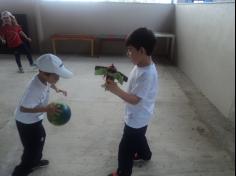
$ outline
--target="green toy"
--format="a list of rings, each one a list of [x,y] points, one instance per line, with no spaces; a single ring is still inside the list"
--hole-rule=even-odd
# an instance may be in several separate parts
[[[70,120],[71,116],[71,111],[70,107],[66,104],[62,103],[51,103],[53,104],[58,108],[60,109],[60,112],[55,114],[47,114],[48,121],[52,124],[58,126],[60,126],[65,124]]]
[[[112,65],[108,67],[100,66],[95,66],[95,75],[102,75],[106,78],[106,82],[109,79],[115,81],[113,80],[117,80],[122,86],[123,82],[127,82],[128,81],[128,77],[121,73],[122,72],[117,71],[116,67],[112,64]]]

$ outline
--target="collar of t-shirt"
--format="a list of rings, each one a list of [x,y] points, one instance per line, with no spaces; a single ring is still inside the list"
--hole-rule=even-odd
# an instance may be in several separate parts
[[[140,67],[136,65],[136,68],[141,71],[146,70],[152,67],[154,63],[152,61],[152,63],[146,66],[142,67]]]
[[[37,74],[34,79],[35,79],[39,86],[43,88],[46,88],[51,85],[48,83],[44,84],[39,78]]]

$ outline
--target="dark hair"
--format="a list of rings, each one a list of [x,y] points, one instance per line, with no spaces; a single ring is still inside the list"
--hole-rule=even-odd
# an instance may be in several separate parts
[[[142,47],[146,50],[146,54],[149,56],[151,55],[154,49],[156,41],[154,33],[150,30],[146,28],[138,28],[130,34],[126,40],[126,46],[132,46],[136,48],[138,50]]]

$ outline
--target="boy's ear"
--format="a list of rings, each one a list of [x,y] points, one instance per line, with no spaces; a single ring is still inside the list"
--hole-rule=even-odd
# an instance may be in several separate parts
[[[146,50],[142,47],[140,47],[140,50],[141,54],[146,54]]]

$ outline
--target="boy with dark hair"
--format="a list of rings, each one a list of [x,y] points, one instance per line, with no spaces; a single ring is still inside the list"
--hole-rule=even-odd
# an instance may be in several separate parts
[[[128,48],[127,54],[135,65],[129,76],[129,83],[127,92],[126,92],[119,88],[115,82],[111,80],[107,80],[105,85],[108,90],[122,99],[126,102],[125,115],[124,119],[125,121],[124,133],[119,146],[118,159],[118,170],[108,175],[109,176],[131,176],[132,172],[133,164],[133,160],[141,159],[147,161],[151,160],[152,154],[150,149],[145,135],[151,118],[155,107],[155,102],[157,93],[158,85],[158,77],[157,70],[154,63],[152,61],[151,55],[155,45],[156,40],[154,35],[152,31],[148,29],[144,28],[139,28],[129,35],[126,42],[127,50]]]

